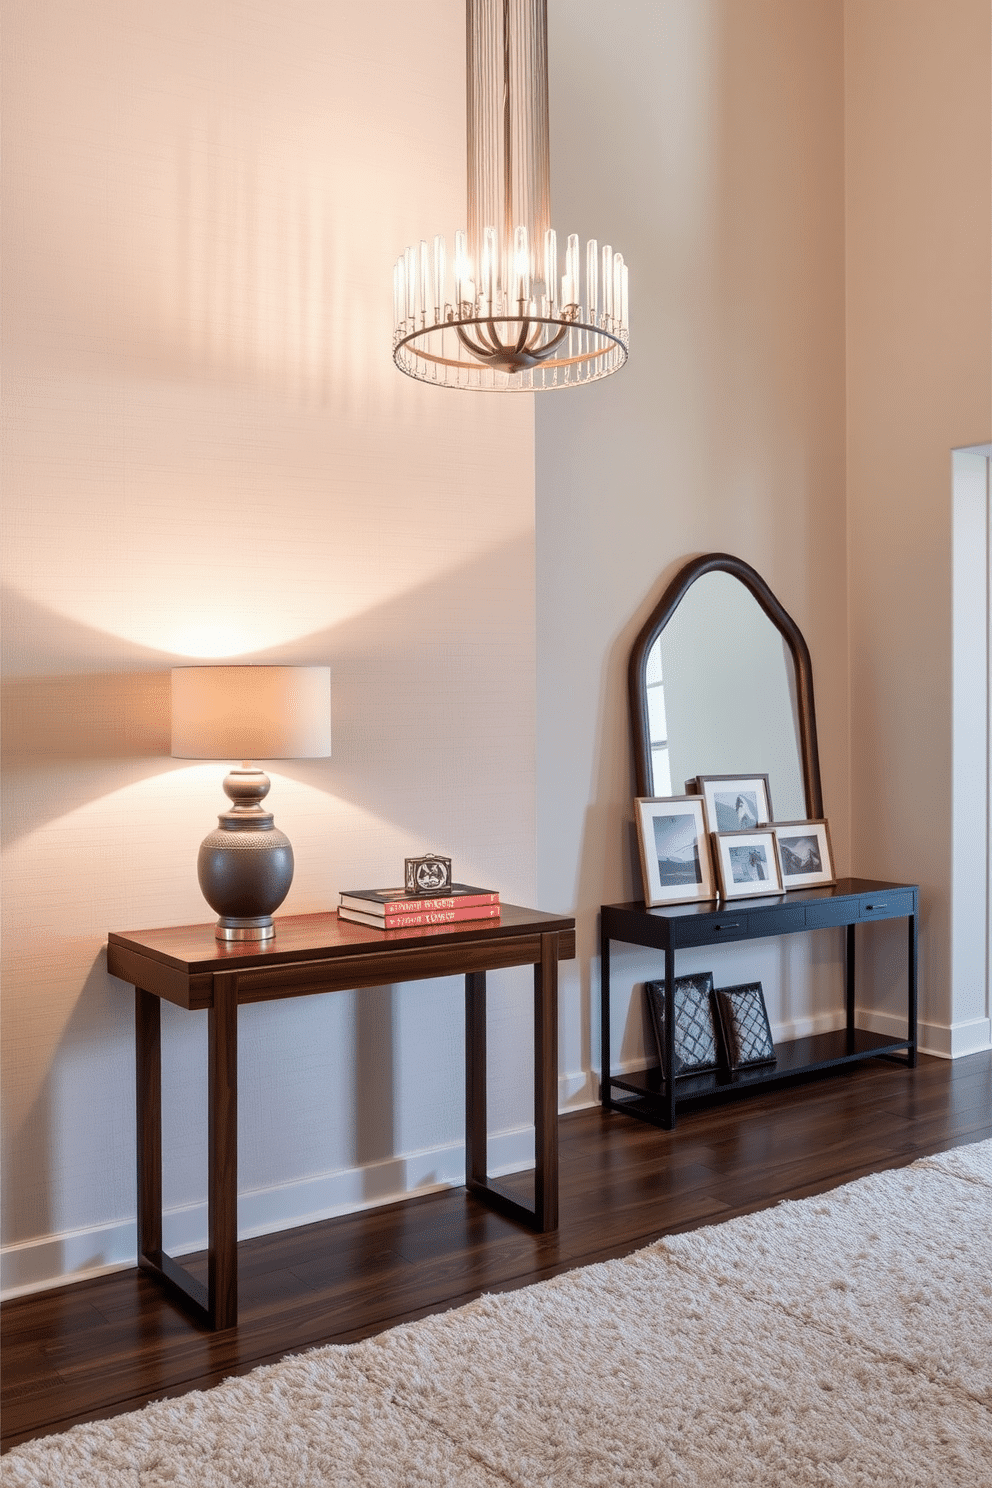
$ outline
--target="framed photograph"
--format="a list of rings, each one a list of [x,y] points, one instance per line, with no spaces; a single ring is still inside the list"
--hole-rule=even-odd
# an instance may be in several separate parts
[[[713,833],[712,838],[720,885],[721,896],[725,899],[756,897],[760,895],[782,895],[783,889],[774,830],[767,828],[747,831]]]
[[[696,777],[696,789],[705,801],[709,832],[734,832],[750,830],[773,821],[768,774],[755,775],[701,776]]]
[[[776,823],[774,827],[778,859],[784,890],[833,884],[836,880],[833,868],[829,829],[826,820]]]
[[[718,897],[706,824],[704,804],[700,796],[685,796],[637,798],[635,804],[644,887],[645,904],[649,907],[698,901],[714,900]]]

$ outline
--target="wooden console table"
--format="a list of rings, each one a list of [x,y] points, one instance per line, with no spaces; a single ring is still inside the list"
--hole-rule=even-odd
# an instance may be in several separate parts
[[[622,1111],[668,1129],[675,1128],[677,1108],[718,1095],[738,1094],[795,1077],[873,1057],[893,1058],[914,1068],[917,1062],[918,886],[849,878],[829,886],[797,890],[782,896],[646,908],[642,901],[601,907],[601,996],[602,1064],[601,1099],[604,1110]],[[834,1031],[775,1044],[775,1065],[674,1076],[674,997],[676,950],[845,926],[845,1027]],[[619,1075],[612,1074],[610,1042],[612,940],[663,951],[667,1042],[660,1065]],[[905,918],[907,926],[906,1037],[880,1035],[856,1026],[855,927],[860,923]]]
[[[543,1233],[558,1227],[557,1069],[557,962],[575,956],[574,920],[504,903],[499,921],[479,920],[422,929],[382,931],[339,920],[335,913],[278,918],[276,938],[262,945],[219,943],[210,924],[109,935],[107,970],[135,987],[138,1265],[182,1298],[197,1320],[217,1330],[237,1323],[237,1091],[238,1007],[242,1004],[459,974],[465,976],[466,1188],[490,1207]],[[162,1249],[161,999],[208,1014],[208,1278],[206,1288]],[[488,1176],[486,1093],[486,971],[527,964],[534,965],[535,1204],[531,1210],[504,1193]]]

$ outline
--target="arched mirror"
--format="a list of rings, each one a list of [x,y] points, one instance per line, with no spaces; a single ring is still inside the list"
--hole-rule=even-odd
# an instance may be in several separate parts
[[[799,629],[755,570],[730,554],[708,554],[688,562],[669,585],[632,648],[628,675],[637,788],[639,796],[681,795],[695,776],[767,773],[774,817],[779,820],[820,819],[823,814],[809,650]]]

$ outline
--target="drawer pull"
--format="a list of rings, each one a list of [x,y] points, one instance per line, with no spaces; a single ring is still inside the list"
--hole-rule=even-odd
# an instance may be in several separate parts
[[[865,904],[865,910],[867,913],[878,912],[884,912],[888,906],[884,904]]]

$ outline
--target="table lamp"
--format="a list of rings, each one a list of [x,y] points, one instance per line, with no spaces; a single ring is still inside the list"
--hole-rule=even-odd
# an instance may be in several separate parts
[[[172,756],[180,758],[241,761],[240,768],[232,767],[222,786],[234,805],[218,817],[219,826],[205,838],[198,852],[198,880],[205,899],[219,917],[214,934],[222,941],[265,941],[276,935],[272,915],[289,892],[294,868],[292,846],[260,804],[270,789],[270,780],[254,760],[325,757],[330,755],[330,667],[237,665],[172,668]]]

